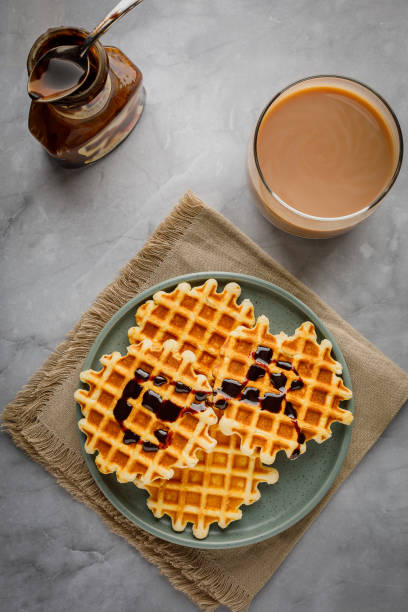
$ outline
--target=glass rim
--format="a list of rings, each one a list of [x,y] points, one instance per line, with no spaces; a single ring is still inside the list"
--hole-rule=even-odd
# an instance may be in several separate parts
[[[331,222],[346,220],[359,216],[376,207],[388,193],[395,182],[401,168],[403,156],[403,140],[401,127],[397,117],[393,110],[386,100],[376,91],[359,80],[341,75],[329,74],[319,74],[299,79],[291,83],[279,91],[267,104],[262,111],[257,122],[253,138],[253,152],[256,169],[264,185],[271,195],[283,206],[295,214],[304,218],[312,220]],[[258,158],[257,149],[257,142],[260,125],[266,113],[273,104],[280,96],[291,88],[301,83],[320,78],[332,78],[351,82],[361,86],[366,89],[379,99],[390,113],[398,133],[399,151],[397,163],[393,174],[383,191],[369,204],[363,208],[355,212],[346,215],[335,217],[321,217],[302,212],[287,203],[275,193],[266,181],[261,170]]]

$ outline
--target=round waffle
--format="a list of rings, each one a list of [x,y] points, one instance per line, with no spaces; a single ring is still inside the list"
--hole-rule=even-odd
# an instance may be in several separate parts
[[[241,293],[241,287],[235,282],[227,283],[222,292],[217,292],[217,281],[209,278],[202,286],[192,288],[188,282],[182,282],[170,293],[160,291],[154,294],[153,299],[146,302],[137,309],[136,316],[137,326],[129,329],[129,339],[131,344],[147,338],[159,344],[170,338],[177,341],[181,351],[190,350],[196,355],[196,370],[210,377],[221,348],[231,331],[240,325],[251,326],[255,323],[252,303],[247,298],[237,305],[237,300]]]
[[[331,424],[337,421],[349,425],[353,419],[352,412],[339,407],[340,401],[350,399],[352,394],[338,375],[343,371],[341,365],[331,357],[332,344],[325,338],[319,345],[313,324],[309,322],[303,323],[290,338],[282,332],[278,335],[272,335],[269,331],[269,320],[262,314],[253,328],[240,327],[232,331],[221,350],[215,370],[216,405],[225,409],[219,424],[220,429],[226,436],[236,433],[240,436],[242,452],[248,455],[259,454],[261,461],[268,465],[272,464],[278,451],[284,450],[288,457],[295,458],[306,450],[306,441],[313,439],[320,443],[331,436]]]
[[[174,531],[183,531],[188,523],[192,524],[193,535],[199,539],[207,537],[210,524],[216,523],[222,528],[242,517],[241,504],[250,505],[259,499],[260,493],[258,486],[262,481],[273,485],[278,479],[278,473],[276,469],[262,466],[259,457],[249,457],[241,453],[239,437],[235,435],[225,436],[219,429],[217,424],[210,428],[210,433],[216,440],[218,445],[210,452],[198,451],[199,461],[193,468],[176,468],[173,477],[168,480],[156,480],[153,484],[143,485],[136,480],[134,484],[149,491],[147,505],[157,519],[165,515],[169,515]]]
[[[84,449],[90,454],[99,451],[95,461],[97,467],[104,474],[115,472],[119,482],[133,481],[137,477],[143,482],[148,483],[158,478],[172,478],[175,466],[193,466],[198,460],[196,454],[199,449],[211,450],[217,442],[208,434],[208,428],[217,421],[214,411],[206,404],[212,390],[205,375],[197,375],[193,369],[195,357],[189,350],[179,354],[177,343],[173,340],[165,341],[162,347],[153,345],[150,339],[129,347],[126,355],[115,352],[100,359],[102,366],[100,371],[88,370],[81,373],[80,379],[90,387],[86,390],[78,389],[74,395],[81,408],[84,418],[77,424],[87,437]]]

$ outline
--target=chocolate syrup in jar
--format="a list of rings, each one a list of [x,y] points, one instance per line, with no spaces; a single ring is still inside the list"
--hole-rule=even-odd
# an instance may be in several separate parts
[[[66,59],[62,59],[55,57],[51,57],[48,61],[44,60],[36,70],[35,79],[31,76],[31,89],[30,96],[34,99],[46,99],[57,94],[62,94],[73,87],[79,84],[84,77],[85,71],[80,65],[73,61]]]
[[[88,76],[78,90],[60,100],[51,103],[32,101],[29,116],[29,128],[34,137],[41,143],[48,153],[67,167],[80,167],[94,162],[107,154],[123,141],[137,123],[143,110],[145,97],[141,71],[116,47],[105,47],[98,41],[89,49],[90,70]],[[73,28],[52,28],[37,39],[29,52],[27,67],[29,75],[39,59],[49,50],[58,46],[79,44],[89,35],[86,31]]]

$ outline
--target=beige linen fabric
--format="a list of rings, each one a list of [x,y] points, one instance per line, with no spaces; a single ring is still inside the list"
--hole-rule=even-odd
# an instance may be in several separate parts
[[[255,595],[269,579],[339,486],[372,446],[408,398],[408,376],[359,334],[315,294],[292,276],[221,215],[205,205],[188,191],[169,216],[159,227],[138,255],[125,266],[118,276],[99,296],[62,343],[4,411],[3,421],[17,445],[48,470],[75,497],[94,509],[114,532],[125,538],[147,559],[159,567],[175,587],[183,591],[203,610],[210,612],[220,604],[227,605],[233,612],[246,609]],[[159,282],[180,274],[203,270],[203,261],[206,269],[251,274],[272,282],[289,291],[306,303],[329,327],[344,354],[351,374],[355,403],[355,420],[350,447],[340,474],[328,494],[308,516],[285,532],[266,541],[243,548],[223,551],[200,551],[167,543],[142,531],[121,515],[100,492],[89,473],[81,453],[75,418],[75,406],[73,398],[82,364],[96,336],[116,310],[141,291]]]

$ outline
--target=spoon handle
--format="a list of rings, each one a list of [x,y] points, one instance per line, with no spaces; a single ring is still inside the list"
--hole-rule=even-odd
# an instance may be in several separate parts
[[[107,31],[112,24],[138,5],[144,0],[121,0],[104,18],[94,29],[84,41],[81,47],[80,57],[84,57],[97,38]]]

